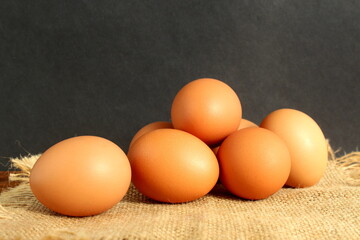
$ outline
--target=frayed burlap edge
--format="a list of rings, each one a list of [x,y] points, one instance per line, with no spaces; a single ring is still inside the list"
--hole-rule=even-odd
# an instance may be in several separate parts
[[[340,171],[343,175],[343,180],[348,184],[354,186],[360,186],[360,152],[356,151],[337,157],[340,151],[341,150],[334,150],[327,139],[328,153],[328,157],[329,161],[335,162],[335,165],[342,171]],[[28,184],[29,180],[30,173],[33,166],[41,154],[35,155],[29,155],[24,157],[16,158],[11,158],[10,160],[12,167],[19,169],[19,173],[13,173],[9,175],[9,181],[11,182],[18,181],[23,183],[21,184]],[[0,203],[0,218],[5,219],[11,219],[11,215]],[[18,186],[19,190],[16,194],[21,194],[21,186]],[[21,204],[27,204],[25,202]]]
[[[30,173],[33,166],[37,160],[41,155],[42,154],[38,154],[34,155],[30,155],[22,157],[16,158],[12,158],[10,159],[11,167],[16,169],[20,171],[17,173],[10,173],[9,178],[9,182],[15,182],[17,181],[21,183],[19,184],[28,184],[29,180]],[[11,219],[11,213],[8,211],[0,204],[0,219]],[[21,192],[27,192],[27,190],[23,191],[21,190],[24,189],[19,186],[17,193],[17,194],[21,194]],[[26,202],[22,203],[26,205]]]
[[[329,142],[329,140],[327,140],[328,151],[328,155],[329,161],[334,161],[341,171],[343,175],[344,181],[348,184],[354,186],[360,186],[360,152],[358,151],[354,151],[350,153],[337,157],[336,156],[340,151],[340,149],[334,151]]]
[[[15,181],[28,182],[31,170],[37,160],[41,155],[42,154],[38,154],[36,155],[30,155],[23,157],[10,159],[11,164],[13,168],[20,170],[20,172],[18,173],[11,173],[9,177],[9,181],[11,182]]]

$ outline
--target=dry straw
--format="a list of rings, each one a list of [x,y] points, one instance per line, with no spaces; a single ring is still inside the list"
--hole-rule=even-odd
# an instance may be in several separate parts
[[[47,209],[38,202],[31,192],[28,182],[31,168],[40,155],[30,155],[26,157],[11,159],[12,164],[22,172],[15,174],[11,174],[8,181],[21,181],[20,185],[4,192],[0,196],[0,239],[75,239],[215,239],[360,239],[360,152],[354,152],[337,157],[340,151],[334,151],[328,143],[329,163],[325,175],[321,181],[313,187],[302,189],[284,188],[272,196],[264,200],[256,201],[246,201],[231,195],[219,184],[206,196],[198,200],[184,204],[164,204],[153,201],[143,196],[132,185],[122,201],[108,211],[100,215],[82,218],[77,218],[62,216]]]

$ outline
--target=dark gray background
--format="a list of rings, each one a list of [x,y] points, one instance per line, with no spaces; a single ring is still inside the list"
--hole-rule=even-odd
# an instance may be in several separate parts
[[[282,0],[262,1],[171,1],[167,0],[147,1],[143,0],[123,1],[33,1],[3,0],[0,6],[0,143],[1,169],[8,169],[8,157],[39,153],[61,140],[78,135],[98,135],[112,140],[126,151],[132,136],[143,125],[156,120],[169,120],[171,103],[177,91],[187,82],[202,77],[217,78],[229,84],[238,94],[242,102],[244,117],[257,123],[271,111],[285,107],[295,108],[308,114],[316,120],[335,148],[341,147],[346,152],[354,150],[359,146],[360,68],[360,1],[330,0],[286,1]]]

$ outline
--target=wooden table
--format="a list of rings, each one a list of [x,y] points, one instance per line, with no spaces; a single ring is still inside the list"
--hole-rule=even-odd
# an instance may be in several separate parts
[[[9,187],[13,187],[19,184],[19,182],[12,182],[10,184],[8,180],[10,173],[16,173],[16,171],[0,171],[0,192],[4,190]]]

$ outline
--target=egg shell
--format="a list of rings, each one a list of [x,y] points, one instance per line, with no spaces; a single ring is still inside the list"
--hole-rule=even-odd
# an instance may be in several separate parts
[[[242,198],[254,200],[263,199],[268,197],[281,189],[289,176],[291,164],[290,155],[285,142],[279,137],[271,131],[261,128],[254,128],[252,127],[239,130],[226,138],[221,145],[218,152],[218,156],[220,167],[220,181],[231,193]]]
[[[240,101],[237,95],[231,87],[225,83],[216,79],[206,78],[195,80],[187,84],[178,92],[173,101],[171,109],[171,118],[174,128],[186,131],[196,136],[209,145],[217,144],[231,133],[237,130],[242,116],[242,110]]]
[[[71,216],[87,216],[99,214],[109,209],[121,200],[126,193],[129,187],[131,179],[131,171],[129,162],[124,152],[114,143],[104,138],[93,136],[80,136],[64,140],[54,145],[44,152],[34,165],[30,174],[30,186],[33,193],[38,200],[49,209],[61,214]]]
[[[137,139],[143,135],[149,132],[157,129],[168,128],[173,128],[172,123],[167,121],[157,121],[148,124],[144,126],[139,130],[136,133],[133,137],[129,145],[129,149]]]
[[[326,141],[323,133],[318,124],[308,115],[300,111],[293,109],[279,109],[269,114],[262,122],[260,126],[269,129],[281,137],[286,143],[289,149],[291,155],[292,165],[289,178],[286,183],[286,185],[294,187],[307,187],[315,185],[323,176],[326,169],[328,158]]]
[[[243,118],[242,119],[239,126],[237,130],[244,129],[242,128],[254,127],[258,127],[258,125],[254,123],[253,122]]]
[[[128,156],[132,170],[132,182],[139,191],[150,198],[161,202],[178,203],[186,202],[195,200],[207,194],[217,182],[219,174],[219,167],[216,157],[210,148],[206,144],[196,137],[186,132],[175,129],[157,129],[146,134],[140,137],[129,150]]]
[[[254,123],[246,119],[242,118],[242,119],[237,129],[238,130],[251,127],[257,127],[259,126]],[[218,150],[220,146],[219,144],[218,146],[214,147],[212,147],[212,149],[215,155],[217,155]]]

